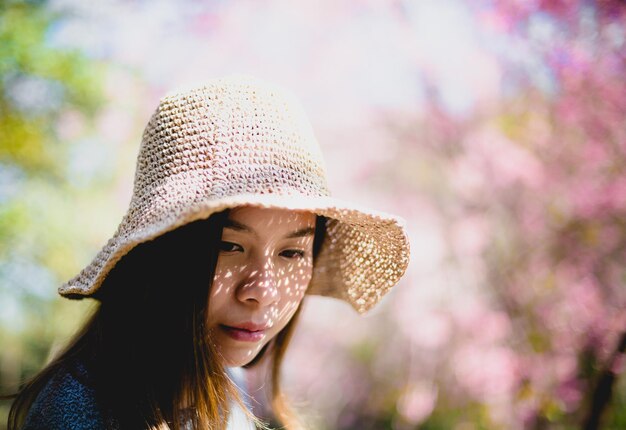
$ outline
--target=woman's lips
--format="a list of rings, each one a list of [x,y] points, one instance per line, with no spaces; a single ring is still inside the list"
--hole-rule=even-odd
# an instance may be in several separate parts
[[[265,334],[265,330],[251,330],[235,327],[220,325],[219,327],[229,336],[235,340],[239,341],[248,342],[255,342],[259,341],[263,338]]]

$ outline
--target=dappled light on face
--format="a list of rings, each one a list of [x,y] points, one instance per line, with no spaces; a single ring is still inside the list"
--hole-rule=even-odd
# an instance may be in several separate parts
[[[231,210],[223,230],[217,265],[209,299],[208,323],[219,351],[228,365],[239,366],[251,361],[265,344],[271,340],[289,321],[300,305],[312,277],[313,263],[313,241],[316,215],[308,212],[277,209],[267,209],[245,206]]]

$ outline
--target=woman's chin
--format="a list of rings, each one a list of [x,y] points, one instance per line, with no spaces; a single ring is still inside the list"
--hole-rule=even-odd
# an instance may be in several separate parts
[[[253,347],[247,348],[237,347],[233,347],[221,346],[220,351],[225,367],[241,367],[246,365],[254,359],[261,349],[261,345],[256,345]]]
[[[227,367],[242,367],[248,364],[254,359],[255,355],[251,352],[249,355],[223,356],[224,364]]]

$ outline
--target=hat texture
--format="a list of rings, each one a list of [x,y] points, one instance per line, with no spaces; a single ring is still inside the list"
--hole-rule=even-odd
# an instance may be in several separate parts
[[[59,288],[59,294],[69,298],[81,298],[91,296],[120,259],[136,246],[192,221],[209,217],[213,213],[243,205],[309,211],[328,218],[326,237],[316,261],[308,294],[334,297],[349,302],[360,314],[369,310],[397,283],[405,271],[409,260],[409,248],[403,220],[395,216],[363,208],[331,197],[327,184],[324,164],[319,146],[305,112],[293,94],[282,88],[248,75],[237,74],[215,79],[170,93],[160,100],[144,131],[137,160],[132,197],[127,211],[114,234],[86,268]]]

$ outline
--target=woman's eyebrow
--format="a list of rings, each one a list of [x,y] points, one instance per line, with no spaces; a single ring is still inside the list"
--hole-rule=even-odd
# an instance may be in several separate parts
[[[228,228],[233,230],[255,234],[257,233],[250,227],[246,225],[230,219],[227,219],[224,224],[224,228]],[[289,239],[294,238],[304,237],[314,235],[315,229],[314,227],[307,227],[300,229],[286,235],[285,238]]]
[[[232,229],[237,231],[241,231],[250,233],[254,233],[253,229],[243,224],[236,221],[230,219],[226,219],[225,223],[223,227],[223,228],[227,228]]]
[[[296,238],[309,236],[314,234],[316,228],[312,227],[307,227],[302,229],[301,229],[291,233],[286,236],[285,238]]]

